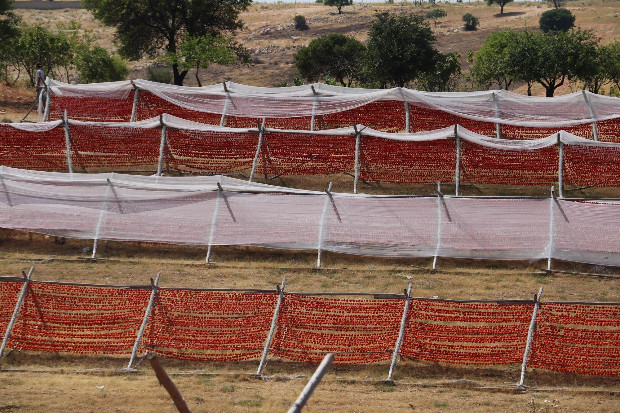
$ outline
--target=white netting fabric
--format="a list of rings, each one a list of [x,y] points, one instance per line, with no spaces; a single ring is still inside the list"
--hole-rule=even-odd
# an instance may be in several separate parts
[[[524,260],[551,257],[571,261],[620,266],[620,204],[616,202],[585,202],[566,200],[522,198],[484,198],[371,196],[303,191],[250,183],[220,176],[185,178],[107,174],[65,174],[23,171],[4,167],[0,171],[0,227],[76,238],[155,242],[198,245],[244,245],[290,249],[323,250],[372,256],[423,257],[435,256],[469,258]]]

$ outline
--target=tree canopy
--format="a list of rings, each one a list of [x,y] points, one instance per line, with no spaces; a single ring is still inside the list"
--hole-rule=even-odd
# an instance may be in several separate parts
[[[315,81],[328,76],[335,78],[342,86],[350,86],[352,81],[360,79],[366,48],[362,43],[355,39],[341,34],[334,33],[325,35],[311,41],[309,45],[300,49],[295,55],[295,60],[296,66],[302,77],[310,81]]]
[[[351,5],[353,4],[353,0],[323,0],[323,4],[329,6],[333,6],[337,7],[338,11],[338,14],[342,14],[342,7],[346,6]]]
[[[562,8],[558,8],[556,9],[549,10],[541,14],[539,21],[539,27],[543,32],[556,31],[567,31],[574,27],[575,17],[569,10]]]
[[[403,15],[395,16],[388,13],[379,13],[370,25],[369,38],[367,45],[368,50],[367,59],[367,73],[370,79],[383,87],[390,86],[396,86],[403,87],[406,83],[415,79],[422,73],[434,67],[437,54],[433,44],[436,40],[428,24],[421,15]]]
[[[488,5],[498,4],[500,7],[500,15],[503,15],[503,10],[505,5],[513,1],[514,0],[486,0]]]
[[[243,25],[239,17],[240,12],[247,9],[252,0],[82,0],[83,4],[94,16],[105,24],[116,28],[116,38],[120,45],[119,53],[125,57],[136,60],[146,55],[155,56],[163,50],[167,53],[176,53],[185,36],[196,37],[206,35],[232,34]],[[174,83],[178,85],[182,84],[189,69],[180,70],[178,64],[173,64]]]
[[[481,85],[488,88],[492,83],[496,83],[500,89],[504,89],[508,90],[511,85],[518,76],[510,62],[511,47],[515,45],[517,33],[509,30],[494,32],[486,36],[483,44],[479,50],[473,55],[473,65],[471,69],[471,76]]]
[[[79,74],[80,82],[85,83],[106,82],[123,80],[127,77],[129,70],[125,62],[116,56],[111,56],[106,49],[96,46],[91,49],[84,48],[78,53],[76,61],[76,67]]]

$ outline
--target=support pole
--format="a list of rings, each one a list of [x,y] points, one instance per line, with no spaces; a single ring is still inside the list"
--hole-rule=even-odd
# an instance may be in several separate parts
[[[253,181],[254,176],[257,166],[264,136],[265,130],[265,128],[266,118],[262,118],[262,123],[259,127],[259,132],[257,148],[255,154],[251,171],[249,179],[249,183]]]
[[[63,124],[65,136],[66,151],[66,155],[68,170],[71,175],[73,172],[72,158],[71,149],[71,140],[70,129],[68,121],[68,117],[67,110],[65,110],[63,116]]]
[[[132,354],[129,362],[127,366],[126,370],[131,370],[134,361],[141,341],[143,335],[151,312],[153,308],[158,288],[158,284],[160,277],[161,272],[156,275],[155,280],[151,279],[151,286],[152,290],[147,308],[145,312],[143,320],[138,333],[132,350]]]
[[[105,212],[107,208],[108,199],[112,188],[111,189],[112,184],[110,180],[111,179],[107,179],[108,185],[106,188],[106,191],[104,195],[104,199],[95,232],[95,235],[93,245],[93,249],[91,259],[95,260],[98,246],[98,241]],[[112,172],[112,177],[114,174]]]
[[[160,115],[161,135],[160,147],[159,154],[158,165],[156,175],[161,177],[162,173],[165,147],[167,143],[167,127],[164,123],[163,119],[163,115]]]
[[[549,214],[549,231],[548,252],[547,271],[552,271],[552,258],[554,247],[554,234],[555,228],[554,207],[556,200],[555,190],[553,186],[551,189],[550,207]]]
[[[132,107],[132,111],[130,119],[130,122],[134,122],[136,117],[137,107],[137,106],[139,99],[139,90],[135,85],[132,80],[132,82],[131,82],[135,89],[134,96],[133,104]]]
[[[460,191],[461,175],[460,171],[461,167],[461,139],[458,133],[458,125],[454,125],[454,133],[456,144],[456,156],[455,179],[455,195],[458,196],[460,195]]]
[[[499,108],[499,103],[498,98],[495,92],[493,92],[492,97],[493,95],[493,99],[495,111],[495,117],[497,118],[501,118],[501,114]],[[501,137],[501,124],[498,122],[496,122],[496,138],[500,139]]]
[[[528,332],[526,347],[524,352],[521,370],[520,380],[517,386],[523,388],[524,384],[526,369],[531,349],[531,344],[533,340],[533,336],[536,325],[536,319],[540,304],[540,300],[543,290],[541,286],[538,293],[535,297],[535,303],[531,321]]]
[[[411,122],[410,117],[410,109],[409,102],[406,100],[404,100],[405,114],[405,127],[406,133],[410,133],[410,126]]]
[[[214,237],[216,229],[217,217],[219,216],[220,202],[222,195],[223,189],[221,185],[222,179],[220,175],[220,182],[217,183],[218,188],[217,193],[217,197],[215,203],[214,211],[211,224],[208,247],[206,258],[206,263],[209,264],[211,256]]]
[[[437,244],[432,266],[432,271],[436,270],[439,253],[441,245],[442,223],[442,211],[443,195],[441,191],[441,185],[439,181],[437,184],[438,203],[437,212]]]
[[[319,232],[318,248],[317,260],[317,264],[316,268],[321,268],[322,249],[324,234],[324,230],[326,217],[331,196],[332,182],[330,182],[326,191],[326,198],[324,204],[320,223]]]
[[[4,354],[4,352],[9,339],[11,336],[12,330],[16,321],[22,305],[26,297],[28,289],[32,274],[34,270],[34,266],[32,266],[25,278],[25,280],[21,290],[20,295],[16,304],[10,321],[5,332],[0,349],[0,359]]]
[[[357,130],[357,126],[355,124],[354,126],[356,134],[355,156],[354,173],[354,194],[358,194],[358,188],[360,169],[360,163],[359,156],[360,158],[361,137],[361,133]]]
[[[558,171],[558,194],[561,200],[563,197],[563,187],[564,159],[564,144],[561,140],[561,131],[557,135],[557,141],[559,154]]]
[[[328,353],[324,358],[319,366],[307,384],[302,391],[297,399],[288,411],[288,413],[300,413],[302,408],[303,408],[311,396],[313,392],[320,382],[332,362],[334,357],[332,353]]]
[[[49,120],[49,114],[51,98],[50,88],[46,81],[46,83],[45,93],[46,97],[45,108],[43,117],[43,121],[45,122]]]
[[[168,375],[159,361],[159,359],[153,352],[147,356],[159,382],[166,390],[172,399],[175,406],[180,413],[191,413],[182,395]]]
[[[281,286],[276,286],[278,294],[278,298],[274,312],[270,329],[268,336],[266,340],[262,355],[256,375],[260,376],[266,364],[267,357],[276,328],[280,310],[284,295],[285,282],[286,278],[284,276]]]
[[[387,381],[392,381],[393,374],[402,343],[404,337],[407,319],[408,314],[410,305],[412,285],[411,282],[405,292],[405,304],[401,320],[399,334],[398,338],[396,342],[388,375]]]
[[[220,123],[220,127],[223,127],[225,123],[226,119],[226,116],[228,108],[230,101],[230,95],[228,91],[226,89],[226,98],[224,106],[221,117]]]
[[[318,104],[318,99],[319,98],[315,97],[312,108],[311,116],[311,120],[310,131],[314,131],[315,129],[315,125],[316,111]],[[314,89],[313,87],[313,91],[314,93]]]
[[[589,111],[590,115],[593,120],[592,125],[593,137],[594,141],[598,141],[598,130],[597,125],[595,119],[596,119],[596,115],[590,101],[589,100],[587,96],[586,90],[582,90],[582,95],[585,101]]]

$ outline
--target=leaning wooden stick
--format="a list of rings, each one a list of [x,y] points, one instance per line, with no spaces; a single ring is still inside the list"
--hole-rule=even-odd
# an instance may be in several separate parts
[[[181,394],[172,381],[169,377],[164,368],[160,365],[159,359],[155,353],[150,353],[147,357],[156,375],[160,384],[166,389],[173,401],[178,411],[182,413],[191,413],[183,398]]]
[[[334,357],[332,353],[328,353],[323,360],[307,384],[302,391],[298,398],[288,411],[288,413],[299,413],[305,405],[326,372],[328,368],[331,364]]]

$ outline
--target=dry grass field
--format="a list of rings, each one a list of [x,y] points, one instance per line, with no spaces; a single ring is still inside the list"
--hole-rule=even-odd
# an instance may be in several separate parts
[[[317,253],[281,251],[236,247],[215,247],[212,264],[205,264],[206,248],[132,243],[100,242],[97,262],[80,258],[93,241],[68,240],[62,246],[49,237],[0,230],[0,275],[15,276],[35,265],[34,279],[115,285],[144,284],[161,271],[161,287],[240,288],[273,288],[285,278],[288,292],[375,292],[398,293],[412,283],[413,296],[464,299],[529,299],[543,286],[543,300],[620,302],[620,269],[559,262],[554,263],[556,274],[543,273],[546,262],[501,262],[439,259],[439,271],[432,272],[430,259],[389,259],[323,254],[323,270],[314,269]],[[620,412],[620,377],[595,377],[530,369],[525,383],[532,387],[524,392],[516,391],[520,366],[484,367],[462,367],[402,360],[395,373],[396,386],[383,383],[388,371],[388,364],[346,367],[332,366],[304,412],[549,412]],[[136,412],[174,412],[174,406],[145,360],[134,373],[121,372],[129,359],[13,351],[0,361],[0,412],[101,411]],[[292,56],[297,49],[319,35],[335,31],[364,38],[374,13],[386,10],[419,11],[409,3],[385,4],[360,3],[345,8],[342,16],[323,4],[255,4],[241,17],[247,24],[237,40],[252,50],[255,64],[249,67],[223,68],[214,66],[203,73],[203,83],[216,83],[227,77],[236,82],[264,86],[292,80],[295,75]],[[273,359],[267,365],[264,379],[253,378],[259,361],[238,363],[203,363],[163,360],[165,366],[193,412],[275,412],[288,410],[316,366]],[[440,51],[459,51],[463,56],[480,45],[486,33],[508,27],[537,27],[539,15],[549,7],[542,2],[510,3],[500,19],[498,6],[488,7],[482,3],[440,5],[449,13],[435,28]],[[594,29],[604,43],[620,38],[620,0],[593,0],[568,3],[581,27]],[[100,25],[84,10],[67,9],[61,10],[17,10],[24,20],[54,27],[57,22],[75,19],[94,32],[100,45],[114,49],[112,31]],[[35,96],[33,90],[0,87],[0,117],[19,121]],[[322,189],[332,177],[287,178],[271,184]],[[433,194],[433,187],[384,186],[364,188],[367,193],[412,192]],[[461,16],[469,11],[480,18],[481,30],[463,33]],[[304,15],[311,29],[303,33],[293,30],[294,15]],[[145,68],[149,61],[132,62],[132,78],[145,77]],[[351,179],[336,177],[334,190],[351,191]],[[488,188],[468,187],[467,194],[485,194]],[[604,191],[593,196],[617,196],[617,190]],[[191,73],[186,84],[191,85],[194,77]]]

